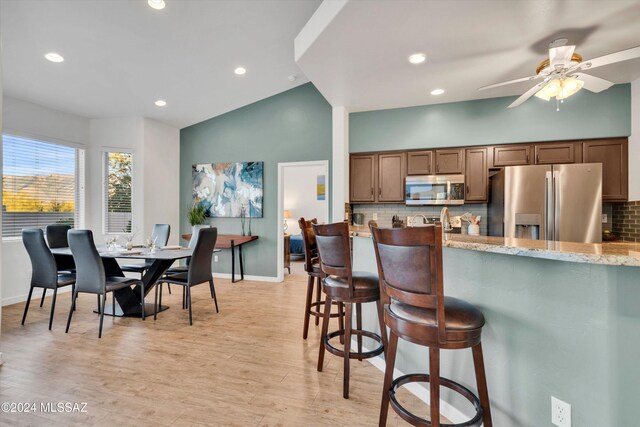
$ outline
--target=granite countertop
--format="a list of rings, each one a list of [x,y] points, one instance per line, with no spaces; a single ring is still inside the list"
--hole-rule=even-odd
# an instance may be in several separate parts
[[[443,247],[472,250],[496,253],[573,262],[608,265],[635,266],[640,268],[640,243],[621,242],[587,243],[562,242],[483,236],[474,236],[446,233],[443,238]]]

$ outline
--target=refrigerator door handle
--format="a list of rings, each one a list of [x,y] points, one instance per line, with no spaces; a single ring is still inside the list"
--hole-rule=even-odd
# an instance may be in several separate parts
[[[553,240],[559,241],[559,231],[560,203],[560,179],[557,173],[554,173],[554,236]]]
[[[552,204],[550,198],[553,194],[552,172],[548,171],[550,172],[546,172],[545,179],[544,206],[544,217],[543,221],[544,227],[544,240],[553,240],[553,223],[552,219],[553,215]]]

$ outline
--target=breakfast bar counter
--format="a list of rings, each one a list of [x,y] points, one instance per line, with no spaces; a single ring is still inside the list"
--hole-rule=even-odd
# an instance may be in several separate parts
[[[577,244],[446,234],[443,242],[444,294],[471,302],[482,311],[486,321],[482,338],[494,426],[532,426],[551,425],[551,395],[571,404],[573,425],[635,425],[640,416],[637,398],[640,388],[640,372],[637,368],[640,347],[640,245],[623,243]],[[470,352],[445,352],[441,356],[441,375],[476,390]],[[401,340],[395,368],[404,373],[428,372],[428,350]],[[377,272],[376,262],[372,239],[361,230],[361,234],[353,237],[353,269]],[[443,414],[456,423],[472,412],[465,402],[442,390]],[[366,303],[363,307],[363,328],[378,332],[376,308]]]

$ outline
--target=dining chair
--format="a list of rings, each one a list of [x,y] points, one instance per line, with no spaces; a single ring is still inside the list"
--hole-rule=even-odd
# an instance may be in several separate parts
[[[45,243],[44,234],[41,229],[22,229],[22,240],[30,259],[32,267],[32,273],[29,292],[24,311],[21,324],[24,325],[32,296],[34,288],[39,287],[53,290],[53,297],[49,321],[49,330],[51,330],[55,309],[58,288],[71,285],[73,290],[75,287],[75,275],[70,273],[59,273],[57,267],[55,259],[50,250]]]
[[[170,224],[154,224],[151,236],[152,239],[155,239],[156,247],[162,247],[167,245],[170,235]],[[120,266],[123,272],[128,272],[139,273],[142,277],[145,273],[151,266],[153,264],[153,260],[145,260],[145,262],[141,264],[128,264]]]
[[[192,325],[192,308],[191,287],[207,282],[209,284],[216,308],[216,312],[219,312],[211,268],[212,257],[217,238],[217,227],[199,229],[197,239],[187,271],[164,276],[157,282],[176,284],[184,287],[186,295],[185,302],[189,310],[189,324]],[[158,299],[158,285],[155,290],[154,311],[154,321],[157,317]]]
[[[68,232],[69,245],[76,265],[76,284],[74,289],[65,332],[68,333],[78,294],[83,293],[97,294],[98,298],[100,319],[99,324],[99,338],[101,338],[106,298],[107,293],[112,292],[112,306],[115,314],[115,291],[139,284],[141,288],[141,299],[142,319],[145,320],[144,299],[145,292],[142,280],[124,277],[106,276],[103,263],[94,243],[92,231],[88,230],[79,230],[73,229]]]
[[[66,224],[51,224],[46,226],[45,233],[46,241],[50,249],[61,248],[68,248],[67,233],[71,226]],[[54,258],[57,266],[58,273],[64,273],[75,274],[75,265],[72,257],[66,256],[59,256],[54,254]],[[40,307],[42,307],[44,303],[47,291],[44,287],[40,303]]]

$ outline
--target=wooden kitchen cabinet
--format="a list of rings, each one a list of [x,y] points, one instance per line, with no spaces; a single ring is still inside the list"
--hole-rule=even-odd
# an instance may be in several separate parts
[[[478,147],[476,148],[467,148],[465,151],[465,182],[466,186],[465,193],[465,203],[486,203],[488,199],[488,149],[485,147]]]
[[[464,174],[464,149],[449,149],[445,150],[435,150],[435,174]]]
[[[574,143],[555,143],[551,144],[542,144],[534,146],[535,156],[535,164],[567,164],[576,162],[575,148],[576,144]]]
[[[378,185],[377,202],[405,202],[405,196],[404,179],[406,175],[405,170],[405,153],[378,154]]]
[[[512,145],[508,146],[496,146],[492,147],[493,155],[493,167],[502,167],[509,166],[526,165],[530,164],[531,154],[531,146],[527,145]]]
[[[407,152],[407,175],[429,175],[433,174],[433,151],[418,151],[414,152]]]
[[[376,202],[376,173],[377,155],[373,154],[365,155],[352,155],[350,159],[350,202]]]
[[[628,142],[626,138],[623,139],[608,139],[587,141],[583,143],[583,163],[602,163],[602,172],[603,176],[602,187],[602,197],[604,202],[625,201],[628,199]]]

